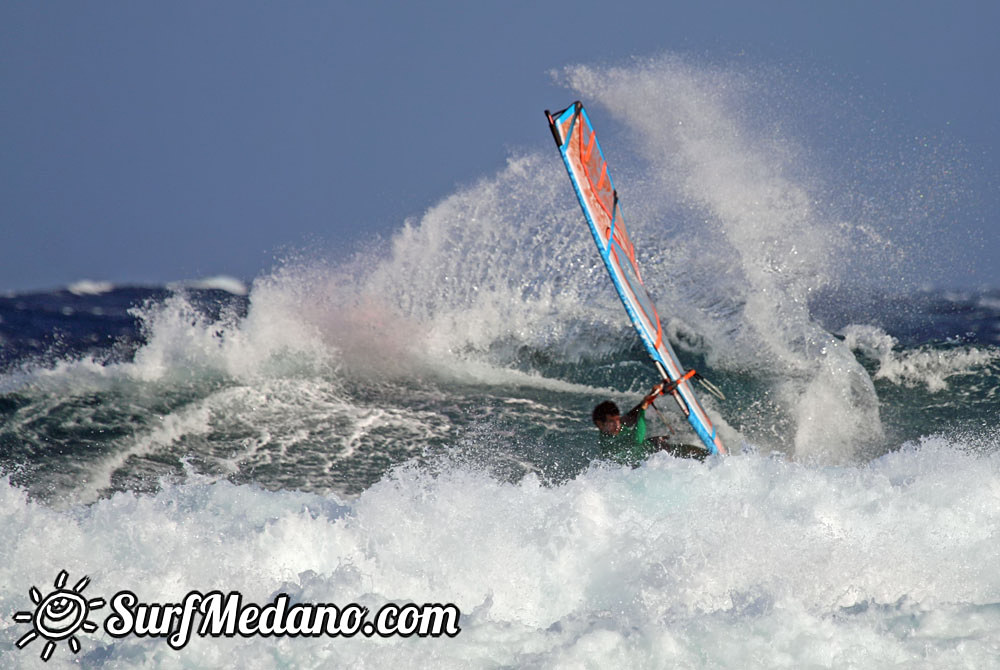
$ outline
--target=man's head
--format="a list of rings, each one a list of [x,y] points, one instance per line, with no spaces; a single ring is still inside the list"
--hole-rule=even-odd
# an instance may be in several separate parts
[[[613,401],[606,401],[597,405],[594,409],[592,415],[593,421],[602,434],[611,435],[617,435],[621,429],[621,420],[619,408]]]

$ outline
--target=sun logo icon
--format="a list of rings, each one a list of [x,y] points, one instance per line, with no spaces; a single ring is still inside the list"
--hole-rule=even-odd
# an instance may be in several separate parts
[[[59,641],[68,639],[69,646],[74,654],[79,652],[80,644],[75,635],[77,631],[82,630],[89,633],[97,630],[97,625],[87,619],[91,609],[100,609],[106,602],[101,598],[86,600],[81,594],[90,582],[89,577],[84,577],[71,589],[65,589],[69,574],[64,570],[59,573],[54,582],[55,590],[43,598],[39,590],[33,585],[29,591],[29,596],[36,607],[34,611],[23,611],[15,613],[14,622],[33,623],[33,629],[16,641],[16,648],[22,649],[39,636],[48,640],[39,657],[45,662],[49,660]]]

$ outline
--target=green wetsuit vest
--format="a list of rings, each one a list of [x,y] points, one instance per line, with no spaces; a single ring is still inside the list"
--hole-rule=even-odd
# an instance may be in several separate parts
[[[619,463],[636,466],[650,454],[649,446],[645,443],[647,431],[645,417],[645,410],[636,408],[622,419],[622,428],[617,435],[600,434],[599,443],[602,455]]]

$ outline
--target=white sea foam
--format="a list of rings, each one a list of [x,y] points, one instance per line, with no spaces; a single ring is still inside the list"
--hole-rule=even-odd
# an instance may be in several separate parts
[[[105,281],[81,280],[68,285],[67,290],[71,293],[78,296],[89,295],[100,295],[112,291],[115,287],[113,283]]]
[[[199,289],[211,289],[224,291],[236,295],[242,296],[248,294],[248,288],[244,282],[231,276],[220,275],[193,280],[189,280],[171,283],[167,288],[176,289],[182,289],[186,288]]]
[[[938,347],[927,346],[903,351],[898,348],[898,340],[879,328],[871,326],[849,325],[842,330],[847,346],[878,361],[879,367],[875,374],[875,378],[910,387],[924,385],[931,393],[948,389],[948,379],[976,373],[993,364],[1000,364],[1000,351],[974,347],[963,347],[945,350]]]
[[[991,310],[997,313],[1000,313],[1000,298],[993,295],[985,295],[979,297],[976,302],[977,306],[981,308]]]
[[[0,662],[5,667],[37,667],[41,641],[17,650],[12,644],[29,630],[9,613],[33,608],[27,590],[34,585],[45,593],[60,570],[68,570],[73,581],[89,574],[88,597],[106,597],[129,588],[145,602],[179,602],[190,590],[238,590],[250,601],[264,604],[283,591],[296,602],[362,603],[374,610],[386,602],[453,602],[462,610],[461,633],[453,639],[297,638],[199,639],[177,652],[160,639],[80,633],[79,658],[60,642],[48,667],[158,667],[234,665],[259,668],[323,665],[491,667],[989,667],[1000,642],[1000,575],[989,567],[998,552],[994,530],[1000,522],[1000,460],[994,435],[988,456],[940,438],[927,439],[861,467],[814,467],[749,454],[700,464],[659,455],[637,470],[595,467],[562,486],[546,487],[530,476],[513,486],[464,467],[445,467],[436,477],[414,468],[400,469],[350,502],[331,497],[199,481],[167,486],[154,495],[118,494],[90,505],[58,511],[27,501],[22,491],[0,482],[0,581],[3,585]],[[108,609],[90,616],[100,624]]]

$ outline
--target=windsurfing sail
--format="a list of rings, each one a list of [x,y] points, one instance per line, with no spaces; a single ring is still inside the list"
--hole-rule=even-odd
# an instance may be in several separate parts
[[[634,249],[624,224],[617,193],[595,133],[583,105],[578,101],[569,107],[553,114],[546,110],[550,127],[601,257],[630,319],[662,377],[670,383],[669,390],[694,430],[711,453],[727,453],[710,419],[695,395],[691,383],[694,371],[685,371],[664,334],[657,310],[641,279]]]

